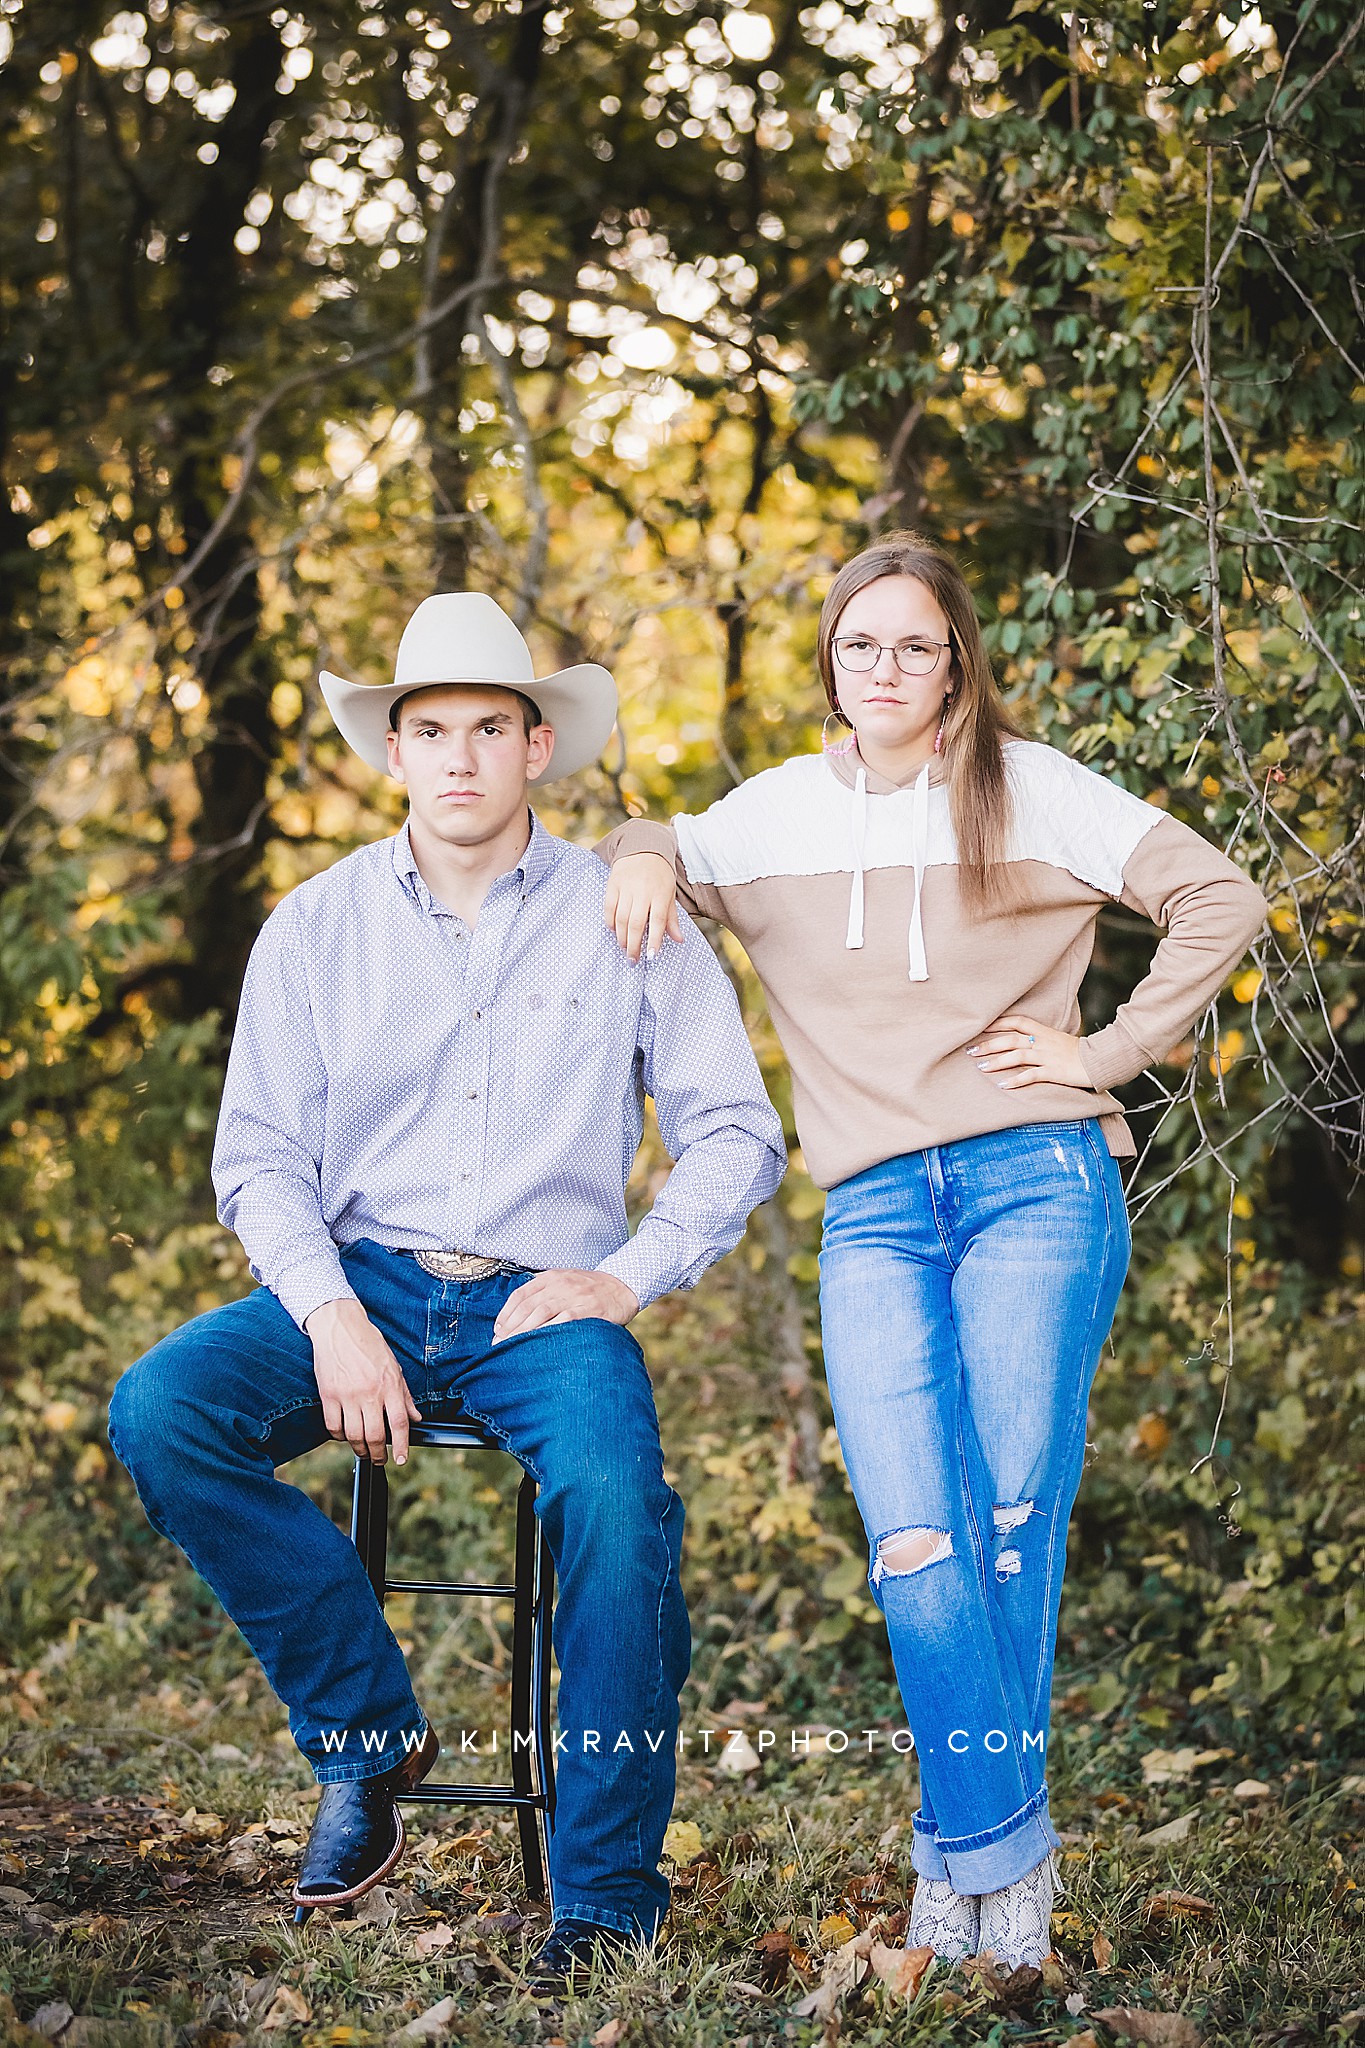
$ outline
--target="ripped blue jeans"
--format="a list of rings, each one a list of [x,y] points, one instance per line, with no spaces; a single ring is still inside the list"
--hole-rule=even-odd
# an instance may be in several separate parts
[[[1049,1816],[1045,1764],[1051,1684],[1068,1523],[1083,1464],[1088,1394],[1129,1262],[1131,1241],[1121,1175],[1094,1119],[1009,1128],[895,1157],[838,1184],[827,1195],[819,1273],[826,1370],[843,1457],[869,1542],[871,1594],[881,1609],[921,1773],[921,1810],[914,1818],[912,1863],[919,1874],[950,1881],[962,1895],[993,1891],[1030,1872],[1059,1841]]]

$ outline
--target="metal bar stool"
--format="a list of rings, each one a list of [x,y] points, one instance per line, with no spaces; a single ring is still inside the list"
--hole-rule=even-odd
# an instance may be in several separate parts
[[[388,1592],[512,1598],[513,1638],[509,1723],[512,1785],[422,1782],[402,1803],[447,1806],[482,1803],[516,1810],[525,1883],[529,1896],[539,1900],[547,1896],[549,1839],[553,1829],[555,1796],[550,1714],[550,1623],[554,1573],[549,1545],[535,1518],[536,1481],[526,1472],[517,1495],[514,1579],[505,1585],[387,1578],[387,1470],[359,1457],[355,1466],[351,1535],[381,1607]],[[413,1423],[408,1434],[412,1448],[505,1450],[505,1446],[475,1421],[458,1421],[448,1424]]]

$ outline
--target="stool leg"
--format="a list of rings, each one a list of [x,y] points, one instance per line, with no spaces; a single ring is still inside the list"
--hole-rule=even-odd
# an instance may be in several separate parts
[[[545,1798],[545,1831],[547,1836],[553,1832],[555,1805],[554,1755],[551,1716],[551,1626],[554,1586],[554,1561],[548,1540],[542,1529],[539,1533],[536,1579],[536,1603],[533,1651],[532,1707],[535,1736],[535,1754],[539,1761],[540,1781]]]
[[[367,1458],[357,1458],[354,1471],[351,1535],[381,1607],[384,1603],[387,1560],[387,1524],[388,1486],[385,1471]]]
[[[539,1738],[532,1706],[536,1672],[536,1630],[538,1619],[538,1526],[534,1512],[537,1484],[529,1473],[523,1477],[517,1499],[514,1579],[515,1583],[510,1711],[512,1780],[515,1792],[527,1798],[533,1797],[543,1773],[543,1759],[532,1754],[531,1743]],[[529,1896],[537,1900],[545,1898],[546,1873],[538,1815],[533,1806],[521,1805],[517,1810],[525,1886]]]

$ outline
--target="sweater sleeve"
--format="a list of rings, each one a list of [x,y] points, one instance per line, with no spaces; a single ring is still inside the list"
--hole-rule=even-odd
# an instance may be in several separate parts
[[[644,819],[630,819],[596,843],[594,851],[610,868],[617,859],[640,853],[655,853],[675,863],[679,900],[689,912],[728,925],[721,892],[717,887],[691,882],[672,826]]]
[[[1133,1079],[1172,1050],[1217,992],[1265,921],[1268,905],[1260,890],[1231,860],[1181,821],[1165,815],[1138,843],[1123,866],[1120,902],[1165,929],[1149,971],[1109,1024],[1080,1040],[1081,1059],[1094,1088],[1105,1090]]]

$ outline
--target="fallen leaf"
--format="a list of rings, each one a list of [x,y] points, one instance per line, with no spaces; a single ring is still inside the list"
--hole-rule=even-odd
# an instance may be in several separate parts
[[[1232,1788],[1234,1797],[1244,1800],[1253,1800],[1270,1796],[1272,1789],[1270,1785],[1262,1781],[1249,1778],[1241,1781]]]
[[[817,2017],[826,2021],[836,2013],[840,2000],[866,1977],[870,1968],[869,1955],[875,1938],[869,1930],[833,1950],[826,1958],[820,1985],[791,2009],[793,2017]]]
[[[1092,1955],[1097,1968],[1103,1971],[1108,1971],[1114,1952],[1112,1941],[1101,1931],[1097,1931],[1092,1942]]]
[[[455,2017],[457,2008],[455,1996],[447,1996],[420,2014],[395,2034],[389,2037],[391,2041],[402,2043],[424,2041],[436,2038],[448,2029]]]
[[[294,2024],[305,2023],[311,2018],[311,2008],[302,1994],[291,1986],[283,1985],[276,1992],[260,2024],[264,2031],[275,2031]]]
[[[1138,1845],[1155,1846],[1178,1843],[1187,1837],[1195,1824],[1198,1809],[1192,1809],[1182,1815],[1137,1837]]]
[[[434,1925],[420,1929],[414,1937],[413,1950],[417,1959],[424,1959],[454,1943],[456,1937],[453,1930],[446,1922],[439,1922]]]
[[[741,1730],[730,1737],[722,1749],[718,1761],[720,1768],[730,1774],[741,1775],[757,1770],[761,1764],[761,1758],[746,1733]]]
[[[1199,2048],[1200,2036],[1194,2024],[1186,2015],[1116,2006],[1098,2011],[1093,2016],[1112,2032],[1136,2041],[1149,2044],[1149,2048]]]
[[[380,1884],[375,1886],[364,1897],[350,1924],[376,1927],[382,1929],[390,1927],[398,1916],[398,1902],[392,1890],[387,1886]]]
[[[702,1853],[703,1840],[700,1828],[694,1821],[672,1821],[666,1828],[662,1852],[676,1864],[685,1865]]]
[[[1218,1911],[1215,1903],[1203,1897],[1176,1890],[1169,1890],[1153,1894],[1147,1899],[1146,1912],[1148,1919],[1191,1917],[1211,1917]]]
[[[20,1911],[33,1903],[32,1896],[19,1887],[5,1885],[0,1887],[0,1905],[15,1912]]]
[[[614,2016],[602,2025],[590,2038],[594,2048],[615,2048],[625,2030],[625,2021],[619,2016]]]
[[[225,1824],[221,1817],[211,1812],[198,1812],[194,1807],[177,1817],[177,1826],[180,1831],[197,1838],[216,1839],[225,1832]]]
[[[933,1959],[934,1952],[931,1947],[895,1948],[874,1941],[869,1958],[873,1971],[894,1995],[910,2001],[916,1996]]]
[[[765,1995],[762,1987],[740,1980],[731,1986],[731,1994],[747,1997],[761,1997]]]
[[[820,1922],[818,1930],[819,1939],[824,1949],[834,1949],[853,1939],[857,1931],[851,1919],[841,1912],[825,1916]]]
[[[219,1742],[210,1746],[209,1755],[212,1760],[223,1762],[247,1762],[246,1754],[235,1743]]]

